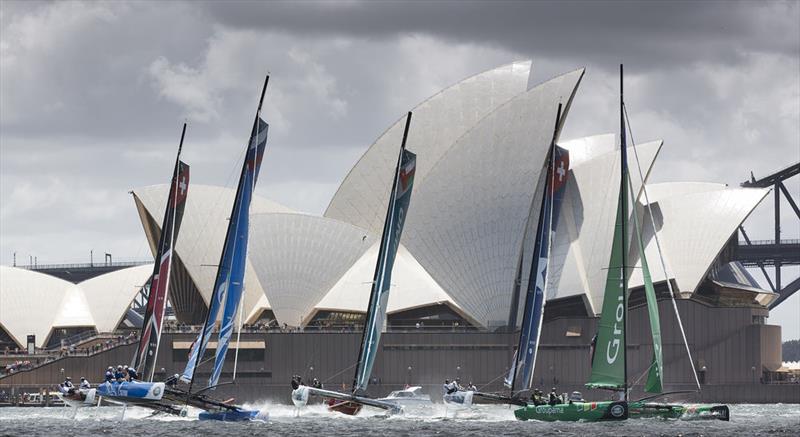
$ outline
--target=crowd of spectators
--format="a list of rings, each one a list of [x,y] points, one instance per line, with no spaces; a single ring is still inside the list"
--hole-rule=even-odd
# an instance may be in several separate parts
[[[134,331],[124,334],[118,334],[112,337],[104,338],[101,336],[82,341],[82,346],[74,344],[68,345],[64,345],[57,349],[52,349],[36,348],[32,358],[27,360],[20,360],[4,365],[0,365],[0,377],[9,375],[24,370],[28,370],[63,357],[72,356],[89,356],[122,345],[134,343],[138,341],[138,333]],[[27,350],[16,348],[12,349],[7,345],[2,352],[6,356],[17,356],[26,355],[31,356]]]

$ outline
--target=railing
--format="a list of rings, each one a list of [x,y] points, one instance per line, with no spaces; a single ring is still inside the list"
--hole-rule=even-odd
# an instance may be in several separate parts
[[[64,338],[56,345],[52,346],[46,349],[52,350],[56,350],[61,349],[62,345],[67,347],[75,345],[83,342],[90,339],[99,337],[103,335],[103,334],[99,334],[94,331],[86,331]],[[112,334],[105,334],[107,336]]]
[[[56,351],[40,350],[36,355],[28,355],[25,353],[0,353],[0,357],[4,356],[9,357],[19,357],[18,363],[14,363],[0,366],[0,378],[17,373],[30,371],[47,364],[69,357],[88,357],[121,346],[132,344],[138,342],[138,335],[114,335],[106,333],[107,341],[88,347],[73,349],[67,349]]]
[[[775,240],[751,240],[749,244],[745,241],[741,240],[737,243],[741,246],[756,245],[776,245]],[[800,239],[780,239],[780,245],[795,245],[800,244]]]
[[[91,263],[54,264],[19,265],[16,267],[32,270],[65,269],[80,269],[102,267],[130,267],[154,263],[152,259],[147,260],[130,260],[118,261],[107,263],[103,262]]]

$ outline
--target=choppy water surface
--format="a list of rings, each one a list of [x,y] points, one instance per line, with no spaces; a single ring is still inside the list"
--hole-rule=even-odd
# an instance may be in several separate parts
[[[442,405],[436,405],[422,414],[406,414],[401,416],[385,417],[379,410],[363,411],[357,418],[329,412],[321,405],[305,407],[300,417],[295,417],[291,406],[264,404],[248,406],[269,411],[271,417],[267,422],[225,423],[195,420],[196,410],[186,418],[150,414],[149,410],[138,408],[128,408],[122,421],[122,407],[107,407],[82,409],[72,418],[74,410],[67,408],[0,408],[0,436],[76,435],[153,436],[237,435],[304,436],[359,436],[363,435],[396,436],[456,436],[479,435],[508,436],[561,436],[570,435],[593,436],[661,436],[800,435],[800,405],[735,405],[731,407],[732,421],[684,421],[653,419],[643,419],[609,423],[565,423],[521,422],[514,420],[512,410],[503,406],[475,406],[472,411],[459,413],[456,417]]]

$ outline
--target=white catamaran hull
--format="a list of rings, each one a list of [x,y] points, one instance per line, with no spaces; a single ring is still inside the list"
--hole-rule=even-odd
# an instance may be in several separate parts
[[[444,403],[449,406],[466,409],[471,407],[473,403],[473,399],[474,391],[459,391],[449,394],[445,394],[443,397]]]
[[[78,408],[94,406],[97,402],[96,389],[84,389],[75,391],[73,394],[62,393],[58,393],[58,397],[69,407]]]
[[[302,407],[308,404],[309,396],[309,391],[307,386],[301,386],[291,392],[291,397],[293,404],[297,407]]]

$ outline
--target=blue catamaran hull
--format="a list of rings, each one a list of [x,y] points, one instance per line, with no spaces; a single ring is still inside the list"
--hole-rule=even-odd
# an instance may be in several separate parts
[[[267,420],[268,416],[264,417],[259,417],[260,411],[256,410],[240,410],[229,410],[217,412],[212,412],[204,411],[199,414],[199,420],[210,420],[230,422],[234,422],[256,420],[256,419]]]

